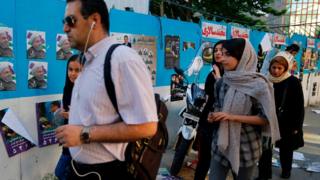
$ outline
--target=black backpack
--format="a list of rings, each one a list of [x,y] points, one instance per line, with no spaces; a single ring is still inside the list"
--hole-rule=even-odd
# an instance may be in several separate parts
[[[164,153],[168,143],[168,133],[167,128],[165,123],[168,113],[165,103],[160,100],[159,94],[155,94],[155,100],[157,108],[158,118],[159,120],[156,134],[150,138],[145,138],[138,140],[134,142],[129,142],[125,154],[125,160],[127,164],[127,169],[134,179],[145,180],[155,180],[160,166],[162,155]],[[115,44],[110,47],[108,51],[105,59],[104,70],[104,77],[106,89],[112,103],[115,109],[121,118],[118,108],[117,103],[114,86],[111,76],[111,56],[115,48],[121,44]]]

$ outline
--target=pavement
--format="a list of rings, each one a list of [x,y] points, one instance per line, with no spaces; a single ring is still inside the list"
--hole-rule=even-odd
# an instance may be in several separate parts
[[[304,155],[304,160],[294,160],[295,165],[300,166],[297,168],[292,168],[290,180],[301,180],[305,179],[312,180],[320,180],[320,172],[311,172],[306,170],[308,166],[312,163],[320,163],[320,115],[311,111],[314,109],[320,110],[320,106],[306,107],[305,109],[304,134],[305,146],[295,151]],[[169,144],[165,154],[163,156],[160,168],[161,172],[169,171],[173,157],[174,153],[173,147],[175,142],[176,134],[179,128],[181,121],[177,114],[171,112],[177,112],[177,107],[180,105],[171,105],[169,102],[168,107],[170,110],[167,121],[167,125],[169,133]],[[194,167],[186,166],[196,159],[197,155],[196,151],[191,151],[185,160],[185,164],[178,175],[184,180],[194,180]],[[273,167],[273,171],[272,180],[281,180],[280,176],[281,172],[281,168],[276,166],[277,162]],[[273,156],[275,161],[279,161],[278,151],[274,150],[274,154]],[[233,179],[230,175],[226,180],[231,180]],[[257,169],[255,172],[255,177],[257,174]],[[156,179],[162,179],[161,177]]]

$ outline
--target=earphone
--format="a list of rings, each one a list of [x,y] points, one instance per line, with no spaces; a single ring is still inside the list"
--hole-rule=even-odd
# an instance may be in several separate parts
[[[96,23],[97,22],[93,21],[90,28],[92,30],[94,27]]]
[[[89,33],[88,33],[86,42],[85,47],[83,52],[85,53],[87,49],[88,42],[92,31],[96,23],[96,21],[93,21],[90,28]]]

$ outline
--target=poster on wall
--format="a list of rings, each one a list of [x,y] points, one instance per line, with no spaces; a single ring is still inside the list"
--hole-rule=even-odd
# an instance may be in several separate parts
[[[234,27],[233,25],[231,28],[231,37],[234,38],[241,38],[249,40],[250,30],[246,28]]]
[[[320,50],[320,42],[318,42],[317,45],[317,49]]]
[[[153,85],[155,85],[156,81],[156,68],[157,60],[156,41],[156,37],[152,36],[136,35],[132,34],[120,33],[111,33],[111,36],[114,36],[117,41],[122,44],[132,48],[140,55],[147,66],[152,78]]]
[[[166,35],[165,38],[165,68],[169,68],[168,69],[175,67],[180,67],[180,37],[178,36],[174,36]]]
[[[26,39],[27,43],[27,58],[30,59],[44,59],[46,55],[46,45],[45,32],[39,31],[27,31],[27,35]]]
[[[0,27],[0,57],[6,57],[10,58],[14,56],[13,53],[13,32],[12,28],[6,27]]]
[[[195,43],[193,42],[183,42],[183,51],[187,51],[189,49],[193,49],[194,51],[195,47]]]
[[[202,56],[202,61],[203,59],[204,63],[208,64],[212,64],[213,58],[213,52],[214,50],[212,51],[209,49],[205,51],[203,50],[206,48],[213,47],[214,45],[215,44],[209,41],[202,41],[201,45],[200,49],[201,47],[201,51],[198,51],[197,57],[198,55],[201,56]],[[199,54],[200,53],[202,54]]]
[[[183,77],[180,75],[176,74],[172,74],[171,76],[170,93],[170,100],[172,101],[176,101],[183,100],[186,88],[183,83]]]
[[[0,62],[0,91],[15,91],[16,89],[16,76],[14,71],[13,64],[9,62],[5,61],[6,62]]]
[[[3,109],[1,110],[0,111],[0,130],[3,141],[7,151],[9,157],[11,157],[15,155],[26,151],[35,146],[34,144],[33,144],[25,138],[20,135],[15,131],[5,124],[4,123],[4,119],[6,119],[10,121],[14,121],[16,119],[10,119],[16,117],[8,115],[8,109]]]
[[[276,45],[285,45],[286,43],[286,37],[287,36],[276,33],[274,33],[273,38],[273,44]]]
[[[47,88],[48,73],[47,72],[48,68],[48,64],[47,62],[43,62],[31,61],[29,62],[28,79],[28,88],[31,89],[43,89]]]
[[[304,69],[314,70],[317,66],[318,52],[317,50],[309,48],[305,48],[304,50],[303,48],[302,62],[301,67]]]
[[[223,25],[217,24],[206,22],[202,22],[202,37],[205,38],[212,38],[216,39],[225,40],[226,38],[227,30],[227,26]]]
[[[61,60],[65,60],[69,59],[72,55],[73,54],[70,43],[68,39],[66,34],[57,34],[56,39],[56,59]]]
[[[307,47],[310,48],[315,48],[315,39],[311,38],[307,38]]]
[[[58,143],[58,141],[56,137],[55,136],[55,132],[56,128],[64,124],[64,120],[62,116],[60,115],[61,109],[61,101],[57,100],[59,101],[52,101],[36,103],[36,115],[38,131],[38,135],[39,147],[42,147]]]

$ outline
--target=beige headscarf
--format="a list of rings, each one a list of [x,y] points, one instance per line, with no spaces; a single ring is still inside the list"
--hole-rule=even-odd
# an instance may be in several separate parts
[[[267,77],[271,82],[276,83],[283,82],[281,81],[285,80],[291,76],[290,71],[292,67],[293,63],[293,60],[294,56],[290,54],[291,53],[284,51],[282,51],[278,53],[274,56],[273,60],[274,58],[279,56],[284,58],[287,62],[288,63],[288,67],[287,71],[286,71],[279,77],[275,77],[270,74],[270,72],[268,72]],[[271,63],[270,64],[271,66]]]
[[[281,138],[280,137],[275,108],[274,95],[272,84],[261,74],[256,72],[257,58],[256,54],[249,41],[246,40],[244,51],[241,59],[235,71],[226,71],[223,77],[223,81],[230,86],[225,96],[222,111],[232,114],[243,115],[249,115],[252,105],[250,97],[255,98],[262,106],[265,114],[268,120],[269,124],[263,127],[263,132],[265,136],[271,137],[273,143]],[[218,147],[220,151],[230,162],[232,170],[237,174],[238,174],[240,162],[240,149],[241,123],[229,121],[221,121],[218,133]]]

